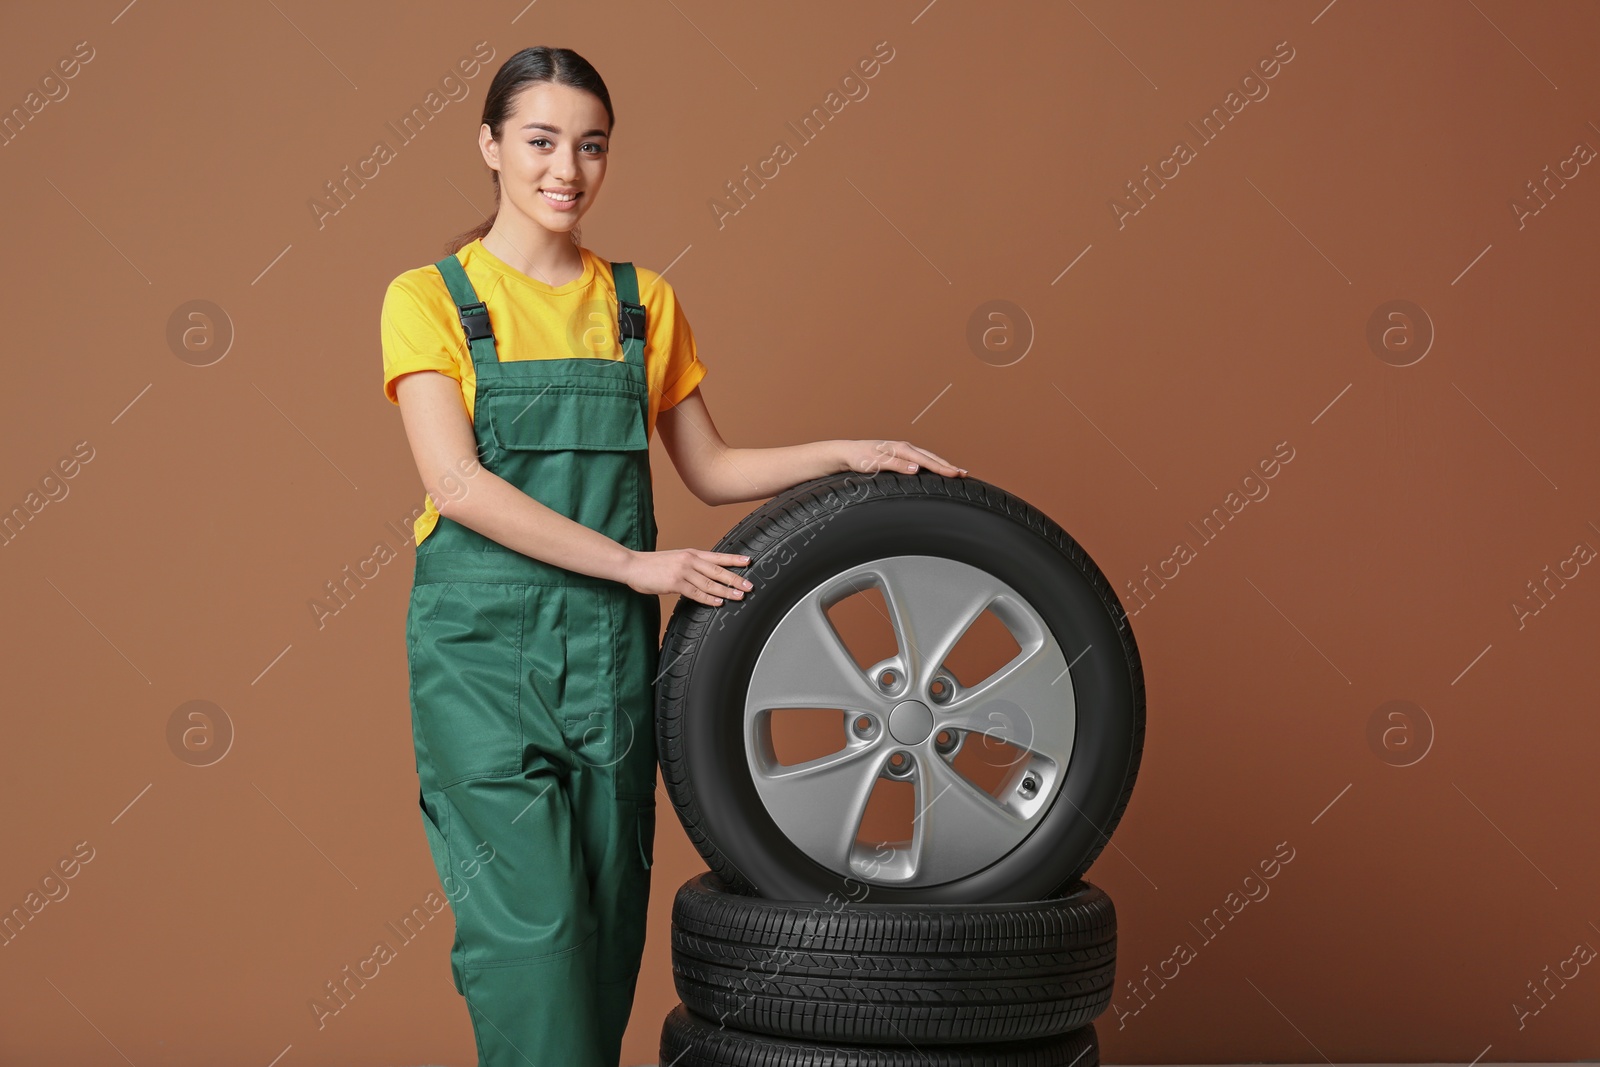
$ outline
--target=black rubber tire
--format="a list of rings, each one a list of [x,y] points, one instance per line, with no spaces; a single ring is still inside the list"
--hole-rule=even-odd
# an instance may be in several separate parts
[[[742,734],[744,700],[757,656],[774,627],[800,596],[835,574],[876,558],[910,553],[941,556],[979,567],[1023,591],[1063,648],[1079,649],[1071,670],[1078,711],[1072,757],[1054,800],[1034,831],[998,861],[960,879],[929,886],[870,885],[872,899],[886,903],[1027,901],[1047,898],[1079,879],[1104,847],[1129,801],[1142,753],[1145,718],[1144,677],[1125,610],[1101,570],[1059,525],[1023,501],[977,478],[883,472],[874,475],[834,474],[804,483],[780,494],[742,520],[715,547],[715,551],[748,555],[752,563],[740,569],[755,585],[745,598],[714,607],[683,597],[675,607],[664,637],[657,693],[657,735],[664,785],[685,831],[712,871],[736,891],[794,900],[860,899],[863,882],[815,863],[770,818],[750,777]]]
[[[914,1047],[908,1044],[897,1046],[856,1046],[795,1041],[738,1030],[699,1016],[680,1003],[664,1018],[658,1063],[675,1067],[1099,1067],[1099,1045],[1092,1024],[1060,1035],[1024,1041],[962,1046]]]
[[[825,904],[777,901],[730,892],[709,871],[688,880],[676,893],[672,913],[672,963],[675,987],[683,1003],[702,1017],[743,1030],[806,1040],[830,1040],[856,1044],[911,1043],[920,1046],[1024,1039],[1065,1033],[1093,1022],[1113,998],[1117,917],[1108,894],[1082,880],[1069,895],[1046,900],[985,906],[926,904]]]

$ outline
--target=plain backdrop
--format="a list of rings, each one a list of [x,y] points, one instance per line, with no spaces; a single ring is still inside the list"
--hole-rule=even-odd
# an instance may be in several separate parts
[[[1,147],[9,379],[0,404],[0,507],[14,516],[0,545],[0,593],[7,606],[1,911],[24,910],[0,944],[0,1061],[44,1065],[472,1063],[472,1031],[448,973],[449,914],[402,942],[392,926],[439,889],[418,817],[403,635],[419,486],[398,413],[382,396],[377,317],[385,285],[491,211],[490,183],[474,142],[485,89],[499,63],[528,44],[575,47],[607,78],[618,116],[608,179],[582,230],[596,252],[669,272],[710,370],[702,390],[724,436],[741,447],[845,437],[911,439],[1039,506],[1087,548],[1128,606],[1148,681],[1148,734],[1139,781],[1119,830],[1087,876],[1113,896],[1120,923],[1117,995],[1098,1025],[1106,1062],[1594,1060],[1600,976],[1582,962],[1600,942],[1594,651],[1600,617],[1593,307],[1600,184],[1595,5],[1474,0],[1413,2],[730,3],[212,4],[111,1],[14,13],[0,39],[0,109],[23,108]],[[624,1063],[651,1062],[673,993],[667,944],[672,893],[702,866],[663,793],[649,941]],[[653,455],[662,547],[712,544],[755,504],[707,508],[687,493],[658,442]],[[331,1015],[312,1006],[383,941],[395,954]],[[1282,847],[1294,857],[1246,901],[1247,876]],[[478,48],[493,58],[471,78],[456,67]],[[414,107],[429,121],[396,135]]]

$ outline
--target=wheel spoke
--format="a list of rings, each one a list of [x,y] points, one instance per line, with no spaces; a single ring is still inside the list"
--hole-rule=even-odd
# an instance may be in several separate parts
[[[937,756],[921,754],[917,763],[921,775],[917,790],[917,811],[912,848],[915,855],[915,880],[920,884],[936,883],[966,874],[1010,852],[1032,828],[1028,821],[1012,813]]]
[[[1047,639],[1024,651],[989,679],[964,692],[953,703],[939,710],[936,721],[939,728],[951,727],[988,736],[1029,751],[1042,754],[1064,767],[1071,754],[1075,733],[1075,704],[1070,678],[1063,676],[1067,662],[1057,643]]]
[[[788,839],[820,864],[841,873],[849,873],[848,859],[869,797],[889,748],[880,743],[852,747],[790,768],[756,768],[755,784],[769,813]]]
[[[880,577],[900,650],[915,691],[925,690],[933,673],[970,626],[1002,591],[994,578],[979,569],[937,557],[903,556],[877,561],[872,568]]]
[[[846,712],[880,711],[883,701],[830,624],[815,595],[798,602],[773,631],[763,650],[752,673],[746,700],[746,720],[763,711],[791,708],[836,708]]]

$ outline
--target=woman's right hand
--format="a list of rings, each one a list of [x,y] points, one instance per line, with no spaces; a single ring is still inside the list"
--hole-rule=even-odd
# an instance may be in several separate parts
[[[725,567],[747,565],[750,557],[690,548],[633,553],[624,580],[634,590],[643,593],[678,593],[704,604],[715,606],[722,604],[725,598],[740,599],[753,583]]]

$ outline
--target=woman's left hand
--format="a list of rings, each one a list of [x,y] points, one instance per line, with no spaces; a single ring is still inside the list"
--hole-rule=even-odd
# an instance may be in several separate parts
[[[863,473],[875,473],[881,470],[892,470],[902,473],[913,473],[923,466],[946,476],[964,476],[969,472],[964,468],[959,468],[933,453],[902,440],[852,440],[843,442],[844,452],[842,459],[846,469]]]

